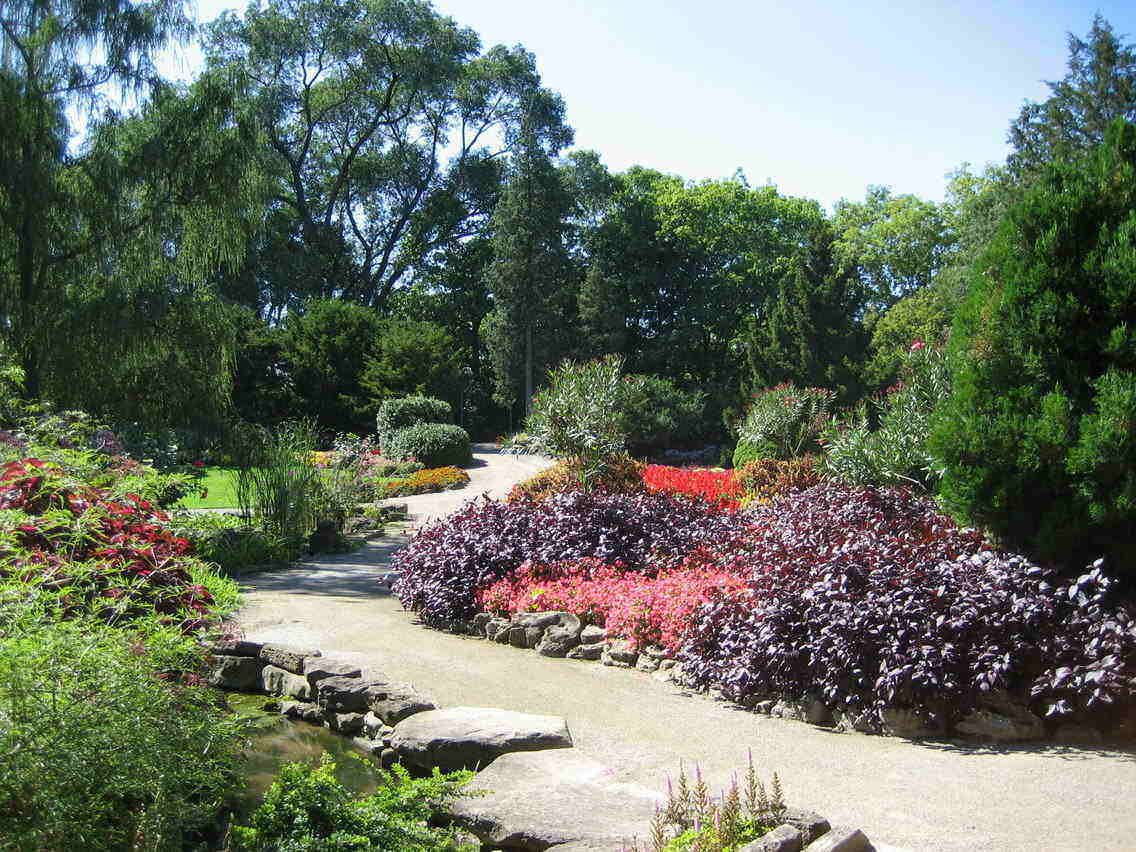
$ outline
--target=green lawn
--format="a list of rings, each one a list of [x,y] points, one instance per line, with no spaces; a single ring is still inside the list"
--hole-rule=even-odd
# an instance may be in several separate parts
[[[235,468],[206,467],[204,471],[204,475],[196,481],[194,489],[181,500],[179,505],[186,508],[237,508],[237,501],[235,491]],[[207,496],[203,498],[199,496],[202,489],[207,490]]]

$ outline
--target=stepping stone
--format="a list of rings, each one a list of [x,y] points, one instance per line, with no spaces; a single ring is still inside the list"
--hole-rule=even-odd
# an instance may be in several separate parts
[[[484,768],[501,755],[511,752],[570,748],[573,743],[565,720],[559,717],[528,714],[492,708],[456,707],[422,712],[398,722],[391,737],[391,746],[404,762],[427,769],[437,766],[446,771]]]
[[[564,844],[573,844],[572,849],[619,849],[622,843],[629,846],[633,838],[647,839],[656,805],[662,804],[663,795],[642,787],[617,781],[612,770],[569,749],[503,755],[475,777],[465,789],[487,793],[457,800],[446,807],[456,822],[477,836],[484,845],[537,852]]]

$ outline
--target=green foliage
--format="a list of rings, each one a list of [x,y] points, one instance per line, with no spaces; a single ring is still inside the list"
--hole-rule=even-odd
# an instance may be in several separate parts
[[[1136,367],[1136,133],[1136,126],[1119,122],[1110,129],[1106,143],[1079,160],[1049,165],[1013,208],[977,269],[968,299],[956,318],[951,344],[954,391],[935,423],[931,450],[946,463],[941,499],[960,518],[985,526],[1009,542],[1075,567],[1105,553],[1118,573],[1133,575],[1130,529],[1136,520],[1136,445],[1130,428],[1136,417],[1131,390]]]
[[[453,337],[441,326],[434,323],[402,319],[388,319],[380,323],[372,357],[368,360],[360,380],[361,385],[373,398],[378,400],[415,395],[456,398],[460,380],[461,354]]]
[[[743,439],[739,439],[733,450],[730,461],[734,469],[739,470],[753,462],[773,457],[776,452],[774,445],[768,442],[756,443]]]
[[[385,400],[379,407],[376,423],[380,447],[386,453],[391,440],[397,432],[420,423],[452,423],[452,407],[444,400],[423,396],[412,396]]]
[[[382,781],[374,794],[356,799],[334,776],[335,765],[326,754],[316,768],[297,763],[285,764],[247,826],[233,827],[234,849],[255,852],[339,852],[370,849],[397,852],[455,852],[461,848],[450,831],[429,827],[429,822],[444,804],[461,795],[460,788],[472,775],[471,771],[443,774],[436,768],[428,778],[413,778],[397,763],[389,772],[379,771]]]
[[[917,341],[904,359],[900,383],[872,401],[877,410],[872,417],[863,403],[826,429],[822,442],[826,452],[821,465],[828,476],[849,485],[912,485],[933,490],[942,474],[942,467],[927,450],[933,413],[950,395],[951,382],[946,360],[940,351]],[[879,428],[871,428],[872,421],[878,421]]]
[[[401,461],[413,458],[428,468],[468,465],[472,459],[471,441],[467,432],[457,425],[442,423],[418,423],[394,433],[385,452],[389,458]]]
[[[361,380],[380,328],[380,320],[373,309],[349,302],[337,300],[316,300],[305,305],[303,311],[289,314],[284,325],[284,353],[292,383],[291,389],[301,409],[324,427],[338,430],[356,430],[366,426],[373,404]]]
[[[705,394],[700,391],[685,391],[669,378],[644,375],[624,376],[623,400],[630,443],[642,446],[653,447],[665,447],[697,440],[705,434],[704,410]]]
[[[628,438],[626,393],[635,386],[624,381],[622,375],[623,358],[609,354],[602,359],[579,364],[567,360],[549,372],[549,384],[533,400],[532,412],[527,423],[527,430],[538,438],[544,449],[554,455],[577,460],[582,484],[587,488],[593,479],[601,476],[607,462],[625,451]]]
[[[216,565],[226,575],[235,575],[248,568],[286,562],[294,556],[294,545],[283,539],[272,537],[260,530],[250,526],[242,519],[234,515],[223,513],[192,513],[182,511],[171,516],[170,525],[175,534],[191,542],[194,554],[206,562]]]
[[[864,370],[865,384],[871,388],[881,389],[890,385],[896,380],[912,343],[919,341],[934,345],[946,340],[958,299],[947,288],[932,285],[903,298],[890,307],[876,323],[873,329],[870,348],[872,355]]]
[[[7,849],[168,850],[199,842],[239,783],[240,730],[235,718],[219,713],[207,688],[173,684],[178,669],[193,671],[194,654],[161,633],[135,638],[93,623],[45,623],[7,611],[0,630],[0,747],[4,770],[0,775],[0,833]]]
[[[790,459],[816,450],[818,438],[827,422],[834,397],[832,392],[817,388],[798,388],[791,384],[783,384],[762,391],[755,395],[739,427],[739,449],[744,441],[749,445],[742,453],[742,462],[751,461],[745,457],[755,449],[763,455],[781,459]],[[735,467],[740,458],[735,450]]]

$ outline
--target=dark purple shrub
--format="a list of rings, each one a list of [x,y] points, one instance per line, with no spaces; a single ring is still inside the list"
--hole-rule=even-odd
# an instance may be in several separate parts
[[[1061,582],[1058,572],[994,550],[976,531],[959,529],[927,501],[900,490],[880,490],[824,484],[774,501],[752,515],[757,525],[743,548],[721,553],[735,571],[746,565],[753,577],[751,590],[706,604],[681,654],[685,673],[698,686],[716,686],[736,701],[757,695],[816,695],[830,705],[878,722],[887,707],[913,708],[949,725],[973,709],[980,693],[1001,688],[1028,701],[1036,712],[1054,721],[1078,717],[1105,725],[1132,709],[1136,693],[1136,623],[1132,607],[1116,601],[1099,563],[1071,584]]]
[[[706,504],[664,494],[619,494],[568,492],[539,501],[523,500],[518,502],[470,501],[459,512],[422,531],[394,558],[394,566],[402,575],[394,590],[405,607],[419,613],[425,623],[445,628],[475,613],[474,593],[518,568],[525,560],[547,564],[594,557],[608,564],[621,563],[628,570],[653,574],[661,568],[676,565],[693,549],[740,540],[749,519],[741,515],[716,511]]]

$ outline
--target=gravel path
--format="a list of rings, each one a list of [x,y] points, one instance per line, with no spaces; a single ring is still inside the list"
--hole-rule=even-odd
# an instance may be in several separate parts
[[[834,822],[860,826],[880,850],[1129,850],[1136,847],[1136,810],[1131,799],[1136,786],[1136,755],[1126,752],[1050,745],[989,747],[835,733],[804,724],[757,715],[654,680],[650,675],[583,662],[545,659],[534,653],[423,628],[375,581],[385,562],[407,539],[393,535],[354,553],[249,578],[240,621],[249,639],[307,645],[415,685],[445,706],[478,705],[565,716],[579,751],[612,767],[620,779],[660,789],[682,760],[688,767],[698,762],[712,786],[724,786],[752,749],[755,763],[766,775],[777,770],[792,805],[815,809]],[[417,520],[444,515],[478,492],[502,497],[513,483],[547,464],[539,459],[496,455],[480,446],[469,486],[461,491],[405,499]]]

